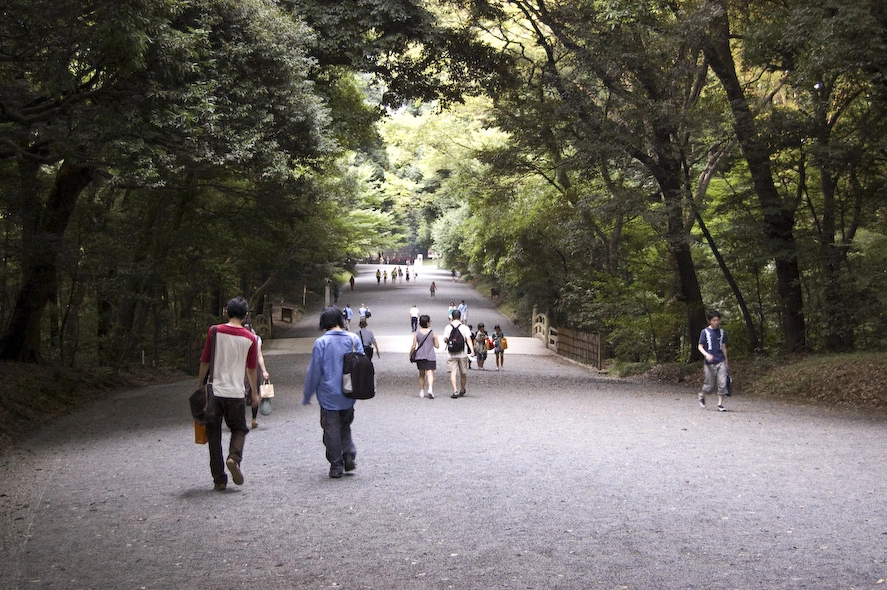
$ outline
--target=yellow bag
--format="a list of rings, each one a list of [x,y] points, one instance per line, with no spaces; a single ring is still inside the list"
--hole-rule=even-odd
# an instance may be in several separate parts
[[[502,350],[506,350],[508,347],[508,345],[506,337],[503,336],[501,339],[501,346]]]
[[[208,444],[207,428],[205,424],[202,424],[196,420],[194,420],[194,426],[195,444]]]

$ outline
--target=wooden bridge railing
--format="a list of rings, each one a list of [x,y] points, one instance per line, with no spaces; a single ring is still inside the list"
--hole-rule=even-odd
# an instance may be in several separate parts
[[[532,336],[541,338],[548,348],[560,355],[583,363],[591,365],[600,370],[603,368],[601,343],[599,334],[591,334],[567,328],[556,328],[551,326],[547,314],[539,312],[534,307],[532,322]]]

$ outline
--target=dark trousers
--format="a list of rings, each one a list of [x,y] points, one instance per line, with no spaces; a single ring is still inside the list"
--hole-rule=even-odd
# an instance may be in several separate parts
[[[216,420],[207,426],[208,443],[210,459],[210,468],[214,483],[227,483],[228,476],[225,471],[225,459],[222,452],[222,423],[223,419],[231,433],[228,456],[233,458],[238,464],[242,461],[243,450],[246,436],[249,431],[245,420],[245,405],[243,396],[237,399],[216,397]]]
[[[320,421],[323,432],[323,443],[326,449],[326,457],[331,465],[343,467],[345,456],[349,456],[352,461],[356,456],[357,451],[352,439],[351,427],[354,417],[354,409],[342,410],[327,410],[320,408]]]
[[[411,328],[413,332],[417,332],[418,322],[418,318],[416,317],[411,317]]]

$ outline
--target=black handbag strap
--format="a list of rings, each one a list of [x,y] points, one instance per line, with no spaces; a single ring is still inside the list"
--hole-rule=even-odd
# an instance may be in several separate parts
[[[214,367],[216,352],[217,325],[213,325],[211,328],[211,358],[206,382],[209,384],[213,384],[213,379]]]
[[[418,343],[417,346],[416,350],[418,350],[424,343],[433,331],[431,330],[429,330],[425,335],[421,343]]]

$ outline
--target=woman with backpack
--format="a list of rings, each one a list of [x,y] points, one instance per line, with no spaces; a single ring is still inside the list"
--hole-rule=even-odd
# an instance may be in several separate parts
[[[414,333],[410,353],[410,358],[415,361],[419,373],[418,380],[420,389],[419,397],[424,398],[426,394],[426,383],[428,399],[433,399],[434,370],[436,369],[436,350],[439,346],[438,337],[430,327],[430,315],[424,314],[419,317],[419,329]]]

